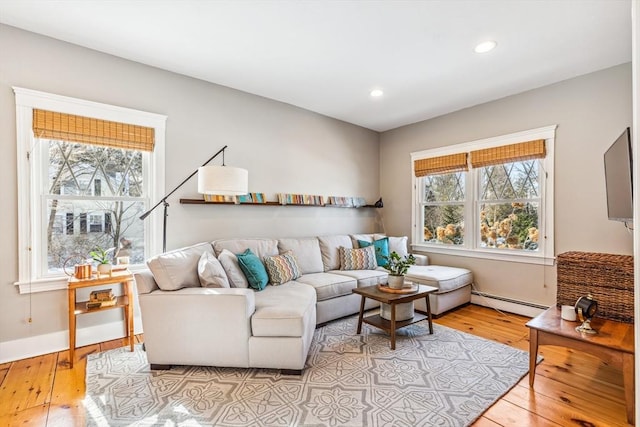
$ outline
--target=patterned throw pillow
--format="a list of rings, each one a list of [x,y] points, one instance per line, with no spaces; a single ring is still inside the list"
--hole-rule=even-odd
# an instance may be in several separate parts
[[[340,262],[340,270],[371,270],[376,269],[377,265],[375,251],[374,245],[372,245],[364,248],[353,249],[342,247],[338,247]]]
[[[389,241],[387,237],[370,242],[358,240],[359,247],[362,248],[367,247],[373,245],[375,249],[377,266],[386,267],[387,264],[386,257],[388,257],[390,253],[389,248]]]
[[[272,285],[279,285],[298,278],[301,276],[300,269],[295,257],[291,251],[288,251],[283,254],[274,256],[268,256],[263,258],[270,281]]]

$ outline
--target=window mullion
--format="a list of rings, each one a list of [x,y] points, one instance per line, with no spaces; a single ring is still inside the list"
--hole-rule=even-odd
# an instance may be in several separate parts
[[[472,224],[472,228],[471,232],[465,234],[468,238],[467,248],[471,249],[475,249],[478,247],[479,233],[479,229],[480,225],[479,220],[479,208],[478,201],[481,197],[480,174],[481,173],[479,169],[472,168],[468,174],[469,187],[467,193],[467,209],[466,216],[470,224]]]

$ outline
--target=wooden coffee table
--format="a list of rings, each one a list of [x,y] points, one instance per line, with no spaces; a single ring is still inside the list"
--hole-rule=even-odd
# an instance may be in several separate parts
[[[429,333],[433,335],[433,328],[429,297],[430,293],[438,291],[436,287],[415,284],[417,291],[410,293],[390,293],[379,290],[378,285],[352,289],[353,293],[361,295],[361,302],[358,321],[357,334],[361,334],[362,324],[363,322],[381,329],[390,334],[391,349],[395,351],[395,346],[396,330],[406,326],[423,320],[428,319],[429,329]],[[400,321],[395,321],[396,313],[396,305],[413,301],[421,298],[425,298],[426,304],[427,315],[415,312],[413,318]],[[391,320],[386,320],[379,315],[375,315],[364,317],[365,300],[369,298],[384,304],[389,304],[391,308]]]
[[[568,347],[598,357],[611,365],[619,367],[622,371],[626,404],[627,419],[629,423],[634,424],[634,325],[630,324],[602,319],[596,316],[592,322],[592,326],[598,333],[593,335],[580,333],[574,329],[581,323],[562,320],[559,307],[552,306],[544,312],[527,323],[526,326],[530,328],[530,359],[529,382],[531,388],[534,384],[537,356],[539,345],[552,345]]]

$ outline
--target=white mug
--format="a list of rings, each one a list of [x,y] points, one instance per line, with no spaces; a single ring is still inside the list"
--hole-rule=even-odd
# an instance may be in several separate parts
[[[130,258],[127,256],[120,256],[122,257],[117,257],[117,264],[122,265],[128,265],[130,261]]]
[[[570,305],[563,305],[561,308],[561,318],[568,321],[576,321],[576,314],[575,307]]]

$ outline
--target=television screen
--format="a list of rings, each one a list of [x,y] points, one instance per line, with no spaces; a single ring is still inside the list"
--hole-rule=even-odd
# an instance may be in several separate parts
[[[615,141],[604,154],[606,189],[608,216],[609,219],[618,221],[631,222],[633,218],[632,183],[632,152],[630,132],[630,128],[627,128]]]

